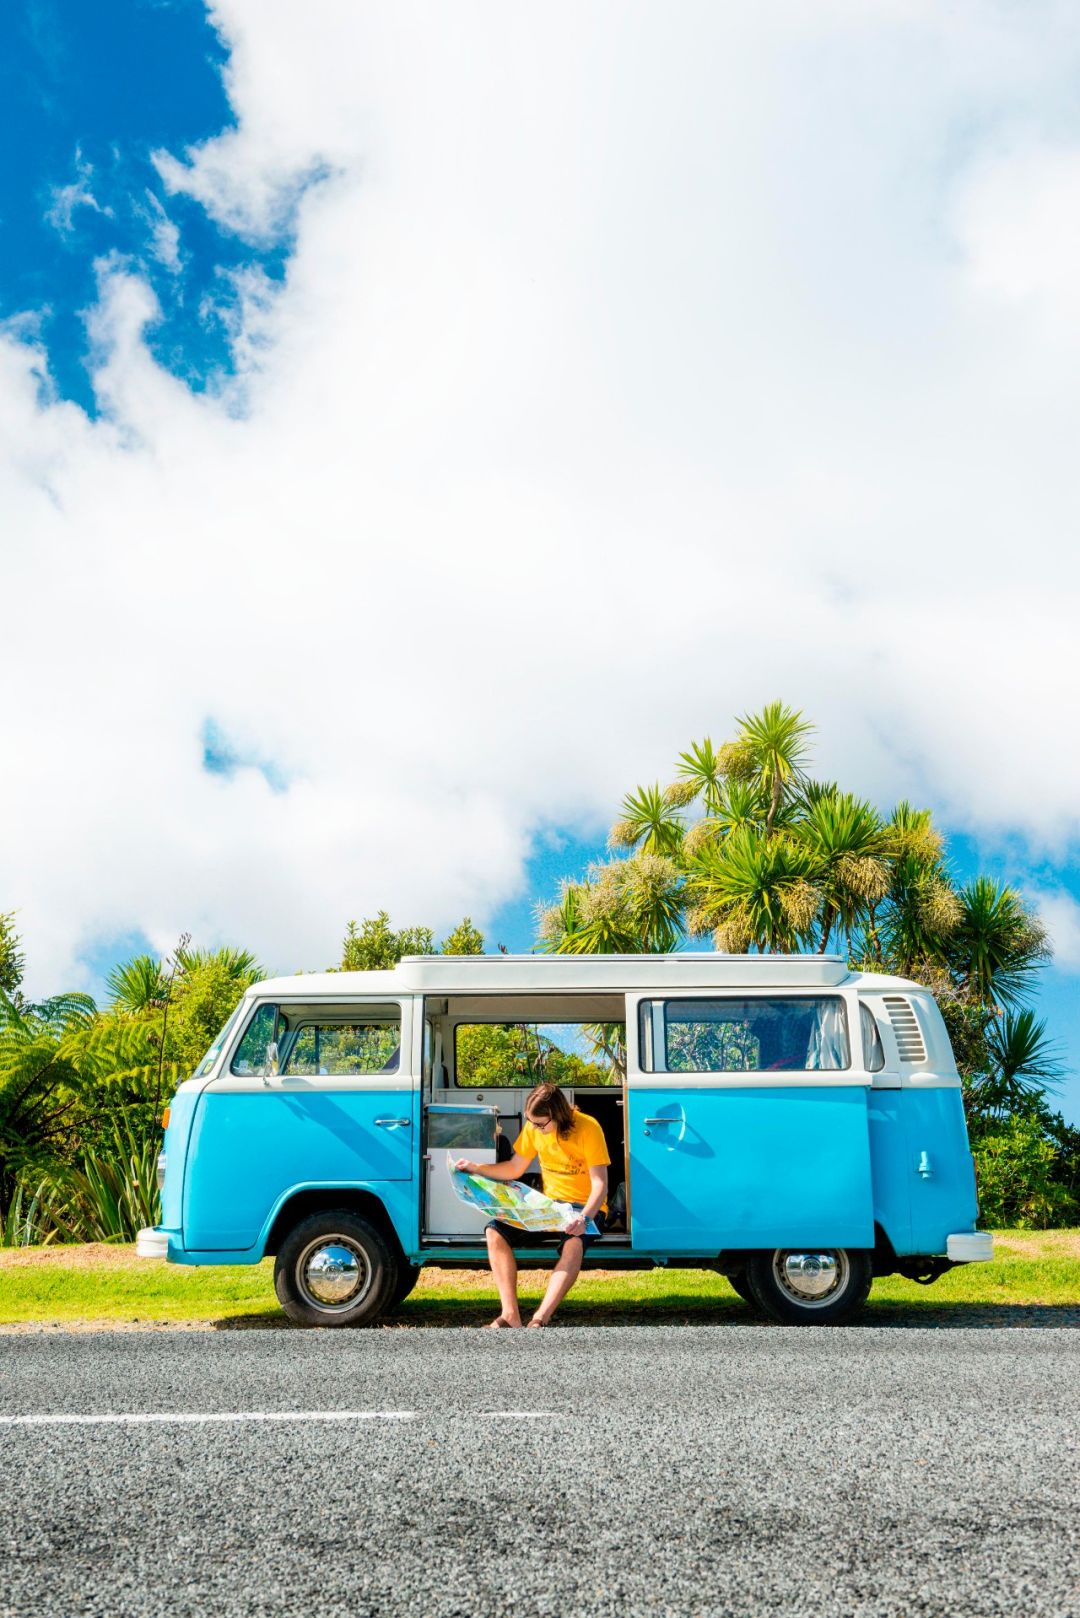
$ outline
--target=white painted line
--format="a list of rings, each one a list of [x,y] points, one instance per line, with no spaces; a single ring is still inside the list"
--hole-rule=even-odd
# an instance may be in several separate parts
[[[54,1413],[0,1415],[0,1425],[107,1425],[192,1424],[294,1421],[368,1421],[375,1420],[402,1421],[413,1419],[416,1413],[411,1411],[272,1411],[195,1413],[177,1412],[80,1414]]]
[[[534,1411],[508,1410],[506,1411],[483,1411],[478,1413],[481,1417],[492,1418],[527,1419],[550,1419],[558,1416],[559,1412],[545,1411]]]

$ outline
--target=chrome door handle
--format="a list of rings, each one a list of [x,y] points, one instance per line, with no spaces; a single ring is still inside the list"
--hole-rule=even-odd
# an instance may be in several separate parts
[[[411,1123],[411,1119],[406,1117],[382,1117],[374,1119],[374,1123],[378,1126],[385,1127],[409,1127]]]
[[[643,1121],[645,1126],[659,1124],[675,1125],[683,1123],[684,1119],[680,1117],[663,1116],[665,1117],[646,1117]]]

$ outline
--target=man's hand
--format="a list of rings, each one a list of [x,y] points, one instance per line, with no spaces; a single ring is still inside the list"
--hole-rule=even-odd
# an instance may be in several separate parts
[[[565,1234],[572,1236],[583,1236],[586,1232],[586,1221],[584,1215],[578,1213],[565,1228]]]
[[[474,1174],[483,1172],[485,1166],[478,1164],[466,1159],[457,1159],[453,1165],[454,1169],[460,1172]]]

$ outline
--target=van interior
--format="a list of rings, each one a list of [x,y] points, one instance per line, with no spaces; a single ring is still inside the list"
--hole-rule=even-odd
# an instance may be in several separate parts
[[[480,1162],[508,1159],[523,1125],[526,1098],[537,1083],[556,1081],[577,1107],[597,1120],[603,1130],[609,1154],[608,1225],[597,1246],[627,1246],[629,1223],[625,1114],[625,999],[622,994],[461,995],[425,999],[423,1089],[425,1189],[424,1241],[436,1245],[475,1245],[482,1240],[483,1217],[458,1200],[449,1183],[448,1156],[465,1156]],[[530,1181],[538,1165],[524,1175]]]

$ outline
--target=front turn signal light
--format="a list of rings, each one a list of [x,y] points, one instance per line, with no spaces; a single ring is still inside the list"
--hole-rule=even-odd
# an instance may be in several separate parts
[[[163,1129],[167,1129],[169,1124],[171,1109],[169,1105],[166,1105],[161,1116],[161,1124]]]

